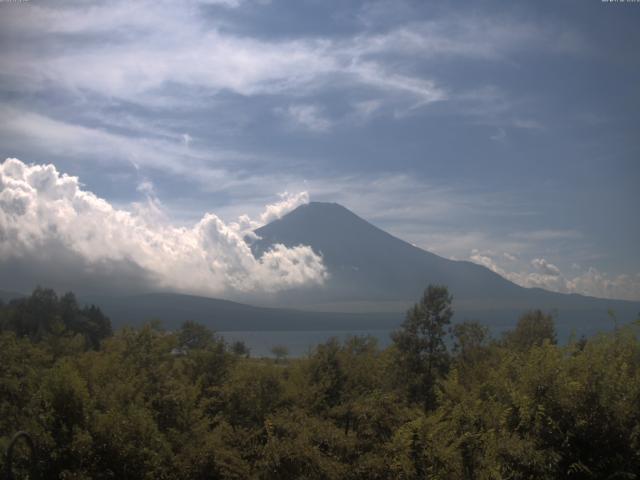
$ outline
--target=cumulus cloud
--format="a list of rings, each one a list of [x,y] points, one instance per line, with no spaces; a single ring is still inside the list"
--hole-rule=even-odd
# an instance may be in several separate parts
[[[309,196],[308,192],[304,191],[303,192],[293,193],[285,192],[280,194],[281,201],[268,205],[260,217],[262,224],[266,224],[272,221],[280,218],[289,212],[301,205],[307,204],[309,201]]]
[[[58,259],[62,256],[81,260],[84,270],[112,265],[112,275],[118,276],[117,265],[126,265],[142,273],[141,277],[148,281],[147,289],[163,289],[214,295],[237,292],[262,292],[323,283],[327,275],[322,259],[307,246],[286,247],[278,244],[256,260],[244,239],[242,230],[243,220],[228,225],[213,213],[208,213],[192,227],[176,227],[151,215],[114,208],[110,203],[81,188],[78,178],[59,173],[53,165],[28,165],[16,159],[7,159],[0,167],[0,263],[28,265],[33,262],[45,263],[54,250]],[[268,207],[260,220],[267,221],[282,215],[294,206],[308,200],[307,193],[283,195],[281,201]],[[153,194],[153,185],[144,181],[139,188],[150,198]],[[251,226],[252,222],[247,216],[244,222]]]
[[[504,270],[498,266],[498,265],[491,256],[487,253],[483,254],[478,249],[473,249],[469,258],[470,260],[487,268],[504,277],[508,278],[508,273]]]
[[[558,267],[544,259],[545,258],[536,258],[531,261],[531,265],[533,265],[536,269],[541,271],[543,274],[551,276],[560,276],[560,271]]]
[[[575,292],[611,298],[619,298],[633,300],[638,300],[640,297],[640,273],[635,275],[623,274],[612,276],[606,274],[591,266],[583,273],[568,280],[568,287]],[[595,294],[590,292],[596,292]]]
[[[502,263],[503,258],[513,263],[518,258],[507,252],[498,255],[490,251],[481,251],[473,249],[468,259],[485,267],[521,286],[531,288],[535,287],[563,293],[576,293],[589,296],[604,298],[634,300],[640,299],[640,273],[635,275],[623,274],[611,276],[593,267],[589,267],[584,272],[576,263],[571,266],[574,273],[564,274],[560,268],[544,258],[534,258],[527,264],[522,265],[519,271],[508,270]]]
[[[254,231],[258,228],[264,225],[280,218],[296,208],[309,202],[309,194],[305,190],[297,193],[284,192],[279,194],[281,201],[266,205],[265,210],[259,215],[259,220],[255,220],[246,214],[239,216],[237,221],[229,225],[242,236],[245,240],[250,242],[258,238]]]

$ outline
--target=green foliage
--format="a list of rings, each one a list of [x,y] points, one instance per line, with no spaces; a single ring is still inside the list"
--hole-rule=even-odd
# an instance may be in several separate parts
[[[436,405],[436,383],[438,378],[446,372],[449,360],[444,340],[446,332],[446,328],[450,323],[453,312],[451,307],[452,297],[445,286],[430,286],[426,290],[420,302],[407,312],[407,317],[400,330],[393,333],[392,338],[397,349],[401,371],[399,376],[408,386],[410,399],[414,401],[422,401],[426,409],[433,409]]]
[[[231,350],[235,355],[248,358],[250,355],[250,350],[247,346],[243,341],[234,341],[231,346]]]
[[[284,361],[289,354],[289,351],[287,347],[283,345],[276,345],[271,349],[271,353],[275,356],[277,361],[280,362]]]
[[[13,300],[7,305],[0,304],[0,331],[12,331],[21,337],[27,337],[35,341],[48,340],[57,354],[65,354],[70,347],[72,355],[76,347],[80,344],[79,339],[85,339],[81,348],[90,348],[97,349],[101,341],[112,334],[111,322],[101,311],[98,307],[92,305],[87,307],[80,308],[73,293],[67,293],[59,298],[53,290],[37,287],[29,297]]]
[[[196,322],[191,321],[187,321],[183,323],[179,332],[179,343],[183,348],[194,349],[206,349],[213,345],[214,341],[214,334],[205,326]]]
[[[458,355],[462,361],[468,362],[472,362],[477,355],[486,347],[489,337],[489,332],[487,327],[478,322],[472,321],[469,321],[457,324],[453,327],[452,332],[454,340],[453,352]]]
[[[44,478],[75,479],[451,479],[557,479],[639,478],[640,466],[640,342],[636,324],[561,347],[554,343],[553,318],[536,311],[524,316],[503,341],[491,341],[484,326],[471,322],[454,325],[452,350],[447,353],[443,338],[450,315],[450,297],[444,288],[429,289],[420,303],[410,313],[394,345],[382,351],[371,337],[352,337],[343,342],[333,339],[319,345],[309,356],[281,362],[266,358],[248,358],[199,325],[187,322],[178,332],[162,331],[150,323],[138,329],[126,328],[100,341],[96,350],[84,343],[84,334],[70,332],[61,303],[74,312],[72,297],[58,299],[44,290],[21,314],[21,321],[0,333],[0,449],[4,451],[14,431],[29,430],[40,452],[38,468]],[[42,305],[54,308],[64,331],[56,333],[53,323],[36,318],[34,311],[51,318]],[[408,387],[419,385],[434,396],[426,410],[425,397]],[[16,305],[8,310],[14,320]],[[432,376],[426,375],[430,361]]]
[[[556,336],[553,318],[552,314],[546,314],[539,310],[532,310],[522,315],[519,319],[514,331],[508,332],[505,336],[505,341],[513,348],[524,352],[534,346],[541,346],[545,340],[555,345],[556,341]]]

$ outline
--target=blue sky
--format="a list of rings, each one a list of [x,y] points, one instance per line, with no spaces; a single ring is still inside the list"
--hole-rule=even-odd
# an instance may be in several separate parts
[[[0,157],[15,157],[27,164],[53,164],[58,171],[79,177],[83,189],[104,199],[117,210],[132,211],[150,201],[170,225],[190,227],[211,211],[228,223],[244,213],[258,219],[265,205],[279,202],[281,192],[307,192],[311,200],[338,202],[380,227],[408,241],[447,257],[477,261],[521,284],[608,297],[640,299],[640,190],[640,54],[640,4],[592,1],[476,2],[373,1],[367,2],[217,0],[105,2],[31,0],[19,3],[0,2]]]

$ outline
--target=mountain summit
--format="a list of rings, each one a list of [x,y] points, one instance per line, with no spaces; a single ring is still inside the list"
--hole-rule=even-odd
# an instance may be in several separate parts
[[[376,227],[339,204],[313,202],[301,206],[279,219],[256,230],[259,239],[252,246],[255,255],[259,255],[277,242],[287,246],[308,245],[317,253],[321,255],[330,275],[325,286],[301,289],[280,294],[277,300],[281,306],[312,307],[318,309],[373,311],[394,309],[414,303],[429,284],[447,285],[454,298],[454,305],[459,317],[486,319],[493,323],[501,319],[513,323],[519,314],[528,309],[539,308],[556,312],[560,321],[565,320],[572,324],[581,323],[580,331],[585,331],[582,324],[608,319],[607,310],[612,307],[621,318],[632,320],[640,309],[640,303],[600,299],[573,294],[562,294],[537,288],[523,288],[482,266],[468,261],[457,261],[444,258],[414,246]]]
[[[255,231],[261,239],[254,244],[254,253],[259,254],[273,244],[280,243],[290,246],[302,244],[311,246],[315,252],[321,254],[331,276],[328,287],[334,299],[355,300],[405,300],[417,298],[429,283],[446,284],[456,297],[483,299],[489,297],[516,294],[520,288],[492,271],[471,262],[450,260],[421,249],[393,236],[371,224],[339,204],[314,202],[299,207],[282,218]]]

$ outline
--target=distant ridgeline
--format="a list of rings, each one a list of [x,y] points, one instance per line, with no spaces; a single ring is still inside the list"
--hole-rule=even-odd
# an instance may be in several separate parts
[[[512,328],[523,313],[535,309],[553,313],[559,341],[564,343],[573,335],[590,336],[633,321],[640,311],[640,302],[600,298],[521,287],[483,266],[470,262],[447,259],[406,242],[380,229],[338,204],[311,202],[256,230],[256,238],[250,241],[251,250],[257,258],[277,244],[293,247],[306,244],[321,256],[329,276],[323,285],[301,286],[267,294],[258,292],[235,292],[231,300],[155,291],[117,293],[108,290],[96,291],[71,278],[64,286],[77,285],[78,304],[96,304],[110,318],[114,327],[137,326],[152,318],[161,319],[165,328],[176,329],[186,320],[192,320],[218,331],[331,331],[390,330],[398,327],[403,320],[404,314],[427,285],[446,285],[453,296],[454,322],[476,320],[488,326],[495,335]],[[11,298],[13,294],[0,291],[0,298]],[[18,282],[9,288],[20,288]]]

